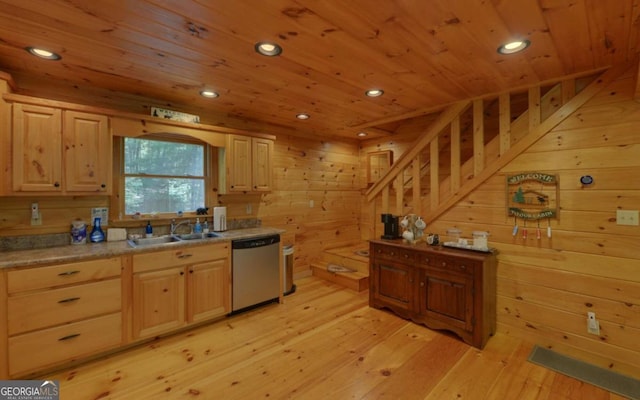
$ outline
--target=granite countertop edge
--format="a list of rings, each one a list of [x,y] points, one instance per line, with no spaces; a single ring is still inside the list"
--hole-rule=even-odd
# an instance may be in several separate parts
[[[0,253],[0,269],[5,269],[19,267],[30,267],[60,263],[80,261],[101,258],[154,251],[176,249],[212,243],[278,234],[286,232],[282,229],[263,227],[258,227],[216,232],[220,237],[189,240],[160,244],[134,247],[130,246],[127,241],[120,241],[61,246],[40,249],[9,251]]]

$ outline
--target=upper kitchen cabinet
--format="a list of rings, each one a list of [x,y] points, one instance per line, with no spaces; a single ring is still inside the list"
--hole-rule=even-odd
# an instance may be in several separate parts
[[[12,133],[13,163],[12,186],[14,194],[22,194],[35,192],[53,194],[110,194],[110,180],[112,156],[111,135],[108,126],[108,117],[99,115],[28,104],[13,103],[13,126]]]
[[[224,163],[224,168],[220,168],[221,174],[223,170],[226,176],[221,176],[222,187],[228,192],[266,192],[272,190],[272,162],[274,141],[270,139],[237,135],[228,135],[225,148],[221,159]]]

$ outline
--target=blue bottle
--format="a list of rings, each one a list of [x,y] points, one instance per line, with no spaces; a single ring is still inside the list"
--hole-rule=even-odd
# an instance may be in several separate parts
[[[102,242],[105,240],[105,235],[102,229],[101,228],[101,218],[97,216],[94,220],[93,227],[92,231],[90,235],[90,241],[95,243]]]

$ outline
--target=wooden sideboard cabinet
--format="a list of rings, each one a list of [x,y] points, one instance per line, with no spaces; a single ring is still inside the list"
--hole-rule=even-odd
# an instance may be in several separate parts
[[[109,258],[41,267],[18,269],[6,272],[7,294],[8,375],[12,378],[119,347],[123,344],[122,319],[121,257]]]
[[[377,240],[370,242],[370,306],[377,308],[386,308],[403,317],[425,325],[430,328],[448,330],[460,336],[465,342],[478,348],[483,348],[490,336],[495,333],[496,319],[496,254],[429,246],[423,243],[411,246],[405,245],[400,241],[387,241]]]

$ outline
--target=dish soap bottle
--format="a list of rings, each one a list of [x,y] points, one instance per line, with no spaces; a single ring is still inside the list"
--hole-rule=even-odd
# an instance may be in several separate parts
[[[101,228],[101,218],[97,216],[94,220],[93,227],[92,231],[90,235],[90,241],[95,243],[102,242],[103,242],[105,238],[105,234]]]
[[[145,233],[145,237],[149,238],[153,236],[153,228],[149,220],[147,226],[146,224]]]
[[[203,233],[209,233],[209,227],[207,219],[205,217],[205,219],[203,223]]]
[[[199,218],[197,218],[193,230],[194,233],[202,233],[202,226],[199,220]]]

